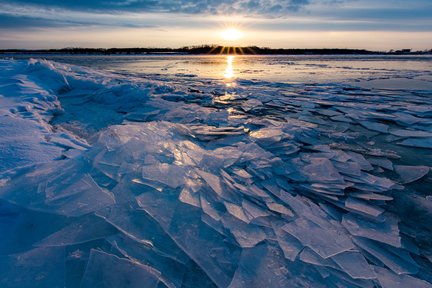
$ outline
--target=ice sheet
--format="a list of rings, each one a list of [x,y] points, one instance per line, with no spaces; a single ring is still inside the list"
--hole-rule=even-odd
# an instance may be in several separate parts
[[[426,224],[432,219],[428,202],[431,163],[429,141],[431,130],[430,91],[369,90],[338,83],[283,83],[259,80],[237,80],[234,86],[201,77],[121,75],[42,60],[19,61],[0,60],[0,228],[4,235],[0,242],[0,287],[29,287],[30,283],[42,287],[119,287],[230,287],[396,287],[402,283],[406,287],[430,287],[430,245],[427,241],[432,235]]]

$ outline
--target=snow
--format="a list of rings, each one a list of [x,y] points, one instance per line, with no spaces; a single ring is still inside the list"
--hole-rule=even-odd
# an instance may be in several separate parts
[[[406,225],[417,220],[407,212],[421,199],[428,201],[424,194],[430,179],[431,155],[429,150],[432,116],[420,103],[430,105],[431,100],[420,93],[403,92],[397,97],[384,90],[364,90],[338,83],[314,84],[292,84],[255,80],[237,80],[237,86],[228,88],[218,81],[200,77],[169,76],[165,77],[122,75],[43,60],[0,60],[0,230],[0,287],[281,287],[431,287],[430,244],[426,241],[432,234],[424,225]],[[430,205],[423,204],[422,222],[431,221]]]

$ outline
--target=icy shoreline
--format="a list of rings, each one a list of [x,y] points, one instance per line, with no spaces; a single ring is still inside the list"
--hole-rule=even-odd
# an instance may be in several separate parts
[[[432,202],[430,198],[432,133],[432,91],[376,91],[335,84],[287,84],[239,79],[237,87],[227,87],[207,79],[173,80],[151,80],[112,74],[81,67],[40,60],[21,61],[0,60],[0,226],[3,235],[0,241],[0,287],[120,287],[143,287],[229,287],[432,287],[432,255],[431,234]]]

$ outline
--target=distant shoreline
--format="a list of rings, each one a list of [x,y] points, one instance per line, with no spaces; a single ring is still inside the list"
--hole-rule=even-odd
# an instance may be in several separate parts
[[[410,49],[383,51],[373,51],[362,49],[341,49],[337,48],[333,49],[283,49],[265,48],[253,46],[243,47],[230,47],[214,45],[203,45],[201,46],[193,46],[178,48],[89,48],[73,48],[51,49],[0,49],[0,54],[50,54],[93,55],[139,55],[164,54],[168,55],[172,54],[193,55],[242,55],[432,55],[432,49],[427,51],[413,51]]]

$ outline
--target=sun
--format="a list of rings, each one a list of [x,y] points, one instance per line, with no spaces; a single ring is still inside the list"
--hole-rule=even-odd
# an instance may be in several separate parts
[[[225,40],[229,41],[233,41],[237,40],[241,38],[242,34],[238,29],[234,28],[230,28],[221,32],[221,37]]]

